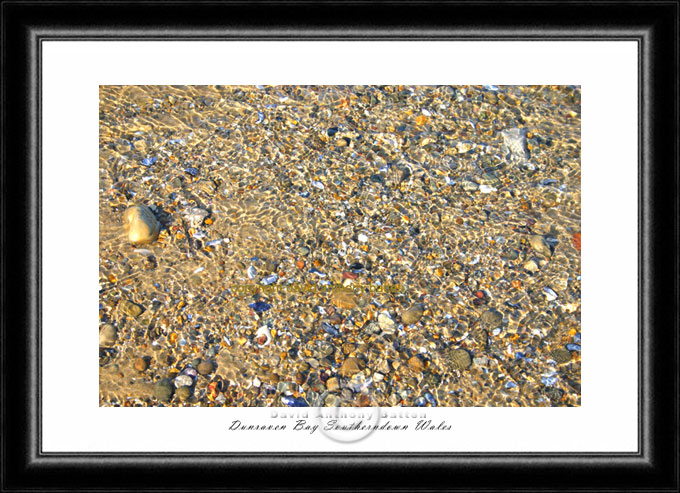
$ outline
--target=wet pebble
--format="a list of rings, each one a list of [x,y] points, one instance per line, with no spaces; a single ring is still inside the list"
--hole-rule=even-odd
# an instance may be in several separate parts
[[[395,332],[396,328],[396,324],[388,312],[382,312],[378,318],[378,323],[381,330],[386,333],[390,334]]]
[[[149,361],[145,358],[139,358],[135,361],[134,366],[137,371],[142,372],[146,371],[149,366]]]
[[[127,300],[121,300],[119,307],[122,312],[127,315],[135,318],[139,316],[143,311],[142,307],[134,303]]]
[[[181,402],[185,402],[191,399],[193,392],[192,387],[190,386],[182,386],[177,389],[176,394],[178,398]]]
[[[541,235],[532,235],[529,240],[529,242],[534,251],[546,257],[550,257],[552,253],[551,249],[548,243],[545,238]]]
[[[463,370],[467,368],[471,365],[472,361],[470,354],[465,349],[460,348],[449,350],[446,354],[447,363],[452,370]]]
[[[539,270],[539,266],[537,262],[533,259],[530,259],[524,263],[524,269],[531,273],[535,273]]]
[[[424,313],[424,306],[421,304],[417,304],[405,311],[401,314],[401,318],[404,324],[411,325],[417,323],[422,317]]]
[[[556,348],[550,353],[550,357],[559,365],[565,364],[570,362],[572,358],[570,351],[564,348]]]
[[[339,388],[339,381],[336,377],[332,377],[327,380],[326,385],[328,391],[331,392],[337,391]]]
[[[482,323],[486,329],[494,329],[498,327],[502,324],[503,319],[503,315],[498,311],[493,309],[489,309],[482,313],[481,318]]]
[[[160,231],[160,224],[149,207],[142,205],[137,205],[128,208],[125,212],[123,218],[124,228],[128,236],[129,241],[134,245],[138,245],[152,242],[156,240]]]
[[[188,223],[190,227],[195,228],[199,227],[203,222],[205,218],[209,216],[209,212],[207,210],[199,208],[190,208],[183,211],[182,216],[187,223]]]
[[[324,402],[327,407],[337,407],[340,403],[340,399],[336,394],[330,393],[325,397]]]
[[[309,405],[305,399],[298,397],[286,396],[281,397],[281,401],[285,406],[292,407],[309,407]]]
[[[184,374],[176,377],[174,381],[175,387],[180,388],[178,387],[187,386],[191,386],[195,383],[194,382],[193,378],[188,375]]]
[[[356,307],[358,303],[357,297],[352,291],[343,289],[338,289],[333,292],[331,299],[332,303],[337,307],[342,309],[346,309],[350,310]]]
[[[208,375],[214,371],[214,365],[215,364],[210,361],[203,361],[198,365],[197,369],[199,374],[204,375]]]
[[[271,309],[271,305],[265,302],[264,302],[259,301],[248,305],[251,308],[257,313],[262,313]]]
[[[115,327],[110,324],[106,324],[100,329],[99,338],[99,346],[109,347],[114,345],[117,339],[117,331]]]
[[[323,330],[332,336],[336,337],[340,335],[340,333],[338,329],[334,326],[327,322],[322,322],[322,326]]]
[[[527,130],[523,128],[512,128],[501,131],[504,147],[507,153],[506,158],[512,163],[518,165],[526,165],[529,158],[529,154],[527,144]]]
[[[341,376],[346,377],[350,377],[357,373],[361,371],[365,368],[365,361],[355,357],[351,357],[344,360],[338,372]]]
[[[163,379],[156,383],[153,388],[153,396],[158,400],[162,402],[168,402],[171,400],[173,393],[173,387],[169,380]]]
[[[419,372],[424,372],[427,367],[426,363],[417,355],[412,357],[408,360],[408,365],[410,369]]]

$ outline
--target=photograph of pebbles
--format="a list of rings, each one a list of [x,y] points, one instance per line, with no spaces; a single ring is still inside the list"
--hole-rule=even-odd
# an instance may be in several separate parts
[[[195,406],[282,407],[289,406],[526,407],[581,406],[581,93],[580,86],[226,86],[99,86],[99,358],[100,406]]]

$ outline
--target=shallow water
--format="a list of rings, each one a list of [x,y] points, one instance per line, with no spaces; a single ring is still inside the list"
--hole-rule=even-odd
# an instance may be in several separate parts
[[[283,396],[295,395],[310,405],[580,406],[580,89],[576,87],[324,86],[311,87],[279,86],[101,86],[100,95],[100,327],[111,323],[119,333],[114,345],[100,348],[100,405],[192,405],[279,406]],[[159,239],[149,245],[131,246],[121,225],[124,210],[135,203],[151,206],[162,227]],[[158,381],[174,378],[199,359],[213,362],[213,370],[194,377],[184,403],[176,390],[168,403],[158,399]],[[414,304],[423,304],[424,312],[417,324],[405,325],[400,315]],[[339,305],[331,288],[344,284],[357,293]],[[462,369],[452,361],[453,349],[466,349],[471,363]],[[124,313],[120,300],[129,300],[144,309],[139,317]],[[501,312],[502,322],[486,323],[489,309]],[[149,366],[141,372],[133,364],[143,357]],[[259,313],[251,305],[263,302],[271,308]],[[268,326],[270,341],[256,331]],[[190,214],[197,208],[207,212],[206,218]]]

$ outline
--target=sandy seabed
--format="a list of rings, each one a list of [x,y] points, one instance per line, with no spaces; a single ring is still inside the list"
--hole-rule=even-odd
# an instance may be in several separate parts
[[[581,377],[580,134],[580,87],[562,86],[100,86],[100,308],[100,406],[579,406]],[[139,204],[148,206],[161,227],[156,241],[132,246],[122,224],[126,208]]]

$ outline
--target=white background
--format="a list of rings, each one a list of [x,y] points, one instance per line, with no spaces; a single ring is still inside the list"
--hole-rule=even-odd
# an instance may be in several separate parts
[[[457,451],[637,451],[637,44],[633,42],[97,42],[43,42],[43,451]],[[381,432],[354,444],[333,443],[318,432],[312,435],[289,432],[228,432],[227,425],[237,417],[244,422],[265,422],[273,410],[226,408],[98,408],[98,86],[102,84],[571,84],[582,85],[582,335],[582,408],[467,408],[427,409],[434,422],[444,419],[453,426],[452,432]],[[293,423],[279,418],[274,423]]]

